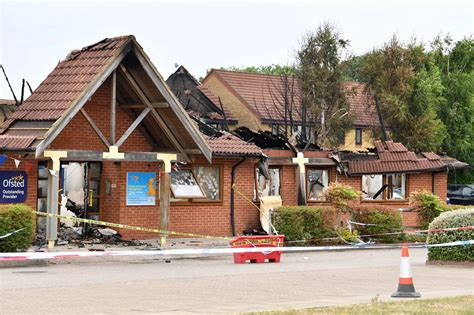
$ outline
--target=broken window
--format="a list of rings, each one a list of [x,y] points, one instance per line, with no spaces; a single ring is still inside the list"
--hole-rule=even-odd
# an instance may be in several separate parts
[[[405,184],[406,180],[405,178],[405,174],[392,174],[386,176],[389,190],[388,191],[388,198],[386,199],[397,200],[404,200],[405,198]]]
[[[221,200],[221,195],[220,166],[195,166],[194,170],[197,180],[204,191],[206,196],[206,200],[210,200],[215,201]]]
[[[406,174],[389,174],[387,175],[362,175],[362,198],[366,200],[404,200],[406,195]]]
[[[324,201],[323,192],[328,187],[329,181],[329,177],[328,170],[322,169],[308,169],[307,174],[307,193],[308,201]]]
[[[386,187],[384,186],[383,181],[383,175],[362,175],[362,198],[368,200],[383,200],[383,192]]]
[[[265,178],[265,177],[261,172],[259,168],[256,168],[256,190],[258,193],[258,197],[275,196],[280,195],[280,167],[269,167],[268,171],[269,175],[269,178]]]
[[[48,170],[45,162],[38,162],[38,176],[37,199],[37,211],[43,212],[47,212],[47,202],[48,180]],[[46,218],[38,216],[37,221],[38,228],[45,228],[46,224]]]

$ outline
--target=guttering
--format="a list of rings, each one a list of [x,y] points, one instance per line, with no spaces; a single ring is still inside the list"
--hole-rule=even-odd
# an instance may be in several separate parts
[[[35,148],[9,148],[5,147],[7,148],[0,149],[0,153],[10,153],[8,152],[15,153],[31,153],[35,152]]]
[[[236,169],[248,158],[244,155],[237,163],[232,166],[231,175],[231,189],[230,210],[230,220],[232,232],[232,236],[236,236],[235,215],[235,202],[234,204],[235,196],[234,197],[235,191],[234,187],[235,183],[235,177]]]

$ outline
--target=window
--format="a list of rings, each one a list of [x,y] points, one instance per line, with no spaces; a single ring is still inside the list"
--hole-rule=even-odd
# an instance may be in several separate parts
[[[362,129],[360,128],[356,128],[355,131],[355,144],[358,145],[362,145]]]
[[[396,200],[404,200],[405,198],[405,184],[406,180],[405,178],[405,174],[392,174],[386,176],[387,180],[388,188],[388,195],[387,199]]]
[[[171,173],[171,189],[172,193],[170,197],[170,202],[199,202],[220,201],[222,200],[221,179],[221,166],[195,166],[191,169],[187,168],[186,169],[174,170]]]
[[[390,174],[388,175],[362,175],[362,198],[365,200],[404,200],[406,196],[406,174]]]
[[[346,133],[342,132],[338,134],[338,142],[340,145],[344,145],[345,143],[345,134]]]
[[[382,200],[383,198],[383,192],[385,188],[383,184],[383,175],[363,175],[362,178],[362,198],[368,200]]]
[[[37,198],[37,211],[42,212],[47,212],[47,202],[48,180],[48,170],[45,162],[38,162],[38,175]],[[37,228],[45,228],[46,224],[46,218],[38,216],[37,219]]]
[[[217,201],[222,199],[221,196],[220,167],[212,166],[195,166],[194,170],[197,180],[204,191],[207,200]]]
[[[269,176],[268,180],[261,172],[259,168],[256,168],[256,191],[259,195],[254,198],[258,199],[259,197],[274,196],[280,195],[280,167],[269,167],[268,172],[269,170]]]
[[[314,169],[308,169],[307,174],[307,195],[308,201],[324,201],[323,192],[327,188],[329,183],[329,179],[328,170]]]
[[[275,124],[272,124],[271,127],[271,131],[272,135],[278,135],[279,133],[279,126]]]
[[[100,188],[101,178],[101,173],[102,167],[101,163],[95,162],[90,162],[88,165],[88,180],[89,206],[88,213],[99,213]]]

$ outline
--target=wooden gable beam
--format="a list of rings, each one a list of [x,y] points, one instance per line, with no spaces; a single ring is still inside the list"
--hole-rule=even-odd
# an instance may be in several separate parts
[[[168,138],[178,150],[181,153],[185,156],[187,161],[190,161],[190,159],[182,145],[181,145],[163,119],[158,113],[139,86],[138,84],[128,71],[122,63],[119,68],[122,73],[132,88],[136,93],[140,99],[150,110],[152,115],[159,124]]]
[[[114,71],[112,77],[112,86],[111,105],[110,126],[110,140],[113,146],[114,145],[116,144],[115,134],[116,132],[116,109],[117,105],[116,88],[116,71]]]
[[[92,119],[82,107],[80,110],[81,113],[88,122],[89,124],[99,137],[102,141],[107,147],[108,148],[110,147],[110,143],[108,142],[106,138],[97,126]]]
[[[132,123],[129,127],[117,142],[115,146],[120,147],[126,140],[137,127],[142,121],[150,111],[150,108],[145,108],[141,113]]]
[[[121,108],[126,108],[133,109],[140,108],[144,108],[147,106],[144,104],[122,104],[118,106]],[[169,106],[170,105],[166,102],[152,102],[151,105],[155,108],[168,108]]]

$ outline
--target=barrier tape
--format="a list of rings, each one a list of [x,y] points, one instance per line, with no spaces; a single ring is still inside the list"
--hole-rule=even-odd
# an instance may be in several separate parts
[[[389,235],[410,234],[416,234],[434,232],[458,231],[473,230],[474,226],[463,226],[465,227],[443,228],[434,229],[416,230],[410,230],[398,232],[393,232],[374,234],[359,235],[356,237],[362,238],[362,237],[385,236]],[[339,237],[329,237],[327,238],[319,238],[300,240],[285,241],[284,243],[299,243],[311,241],[335,240],[337,240],[341,238]]]
[[[7,261],[51,259],[58,259],[80,257],[86,257],[107,256],[111,257],[122,256],[161,256],[184,255],[198,255],[202,256],[223,254],[246,253],[254,253],[259,252],[265,254],[275,252],[299,252],[322,251],[337,251],[357,249],[392,249],[401,248],[403,245],[356,245],[352,246],[327,246],[305,247],[259,247],[237,248],[217,248],[195,249],[171,249],[161,250],[139,251],[110,251],[98,252],[94,251],[90,252],[83,251],[79,252],[36,252],[0,253],[0,261]],[[465,240],[439,244],[411,244],[407,247],[414,248],[447,247],[474,245],[474,240]]]
[[[192,237],[210,239],[230,240],[234,238],[231,237],[219,236],[214,236],[190,233],[171,231],[167,231],[158,229],[134,226],[103,221],[88,219],[74,217],[48,213],[32,211],[39,216],[52,217],[97,225],[140,231],[163,234]],[[357,237],[366,237],[379,236],[403,234],[411,234],[433,232],[465,230],[470,230],[474,229],[474,226],[468,226],[464,227],[432,229],[420,230],[413,230],[398,232],[394,232],[375,234],[361,235]],[[299,243],[311,241],[332,240],[336,240],[340,237],[332,237],[328,238],[308,239],[302,240],[284,241],[284,243]]]
[[[22,228],[14,231],[1,236],[0,235],[0,239],[6,238],[25,229],[26,228]]]
[[[141,227],[128,225],[96,220],[68,216],[56,214],[33,211],[36,215],[48,217],[52,217],[86,223],[105,226],[125,229],[139,231],[171,235],[183,236],[200,238],[211,239],[220,239],[229,240],[233,238],[229,237],[223,237],[206,235],[190,233],[163,230],[152,228]]]

